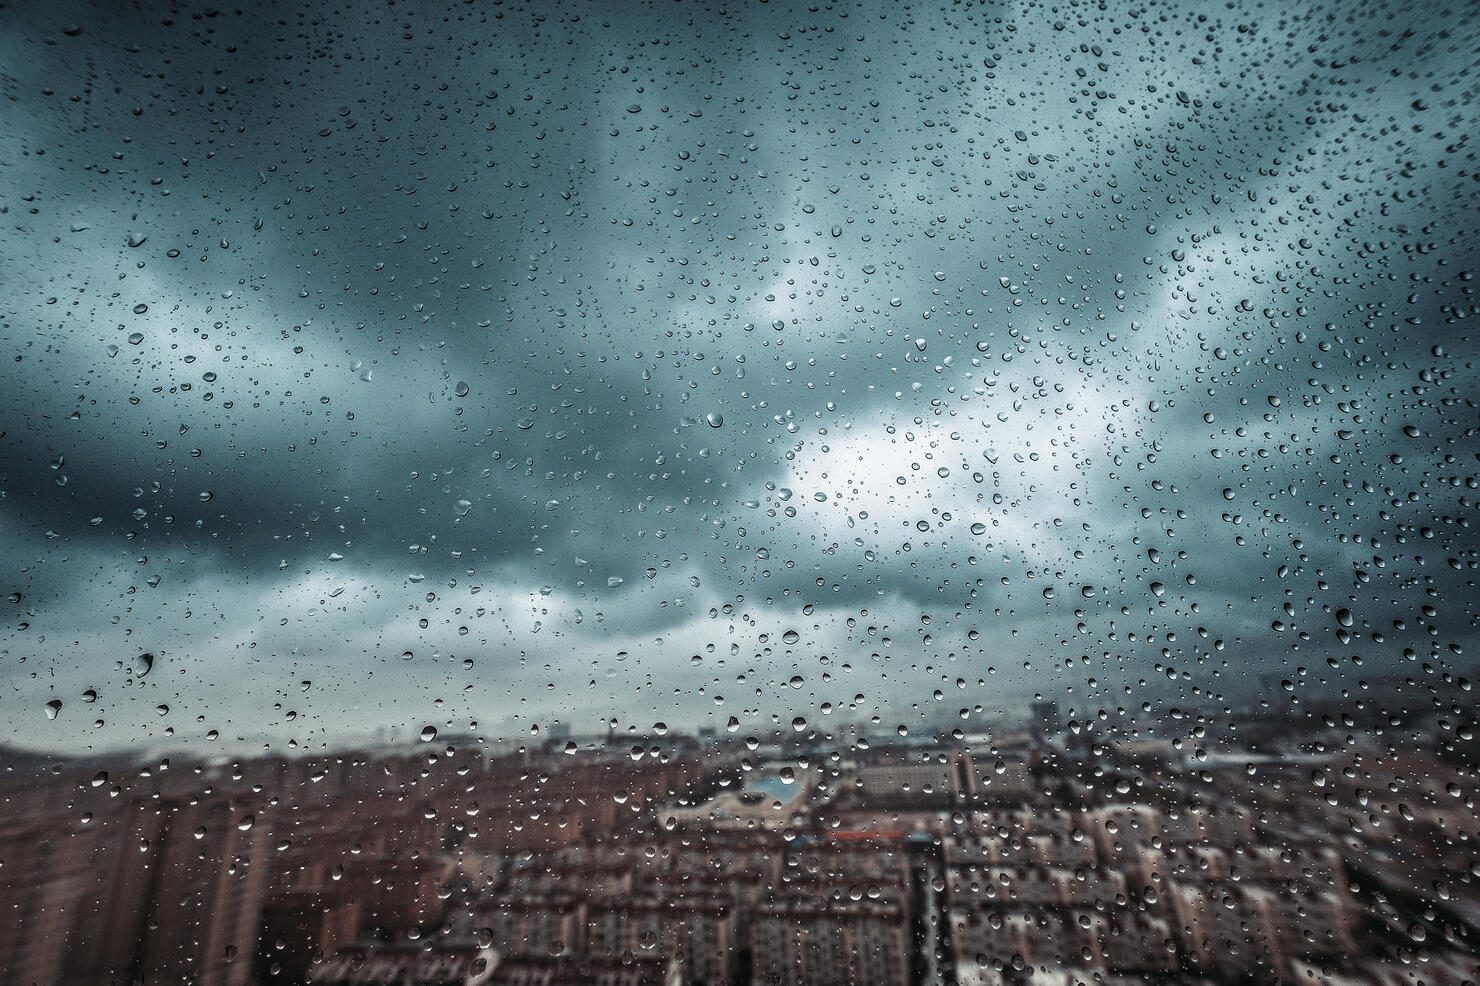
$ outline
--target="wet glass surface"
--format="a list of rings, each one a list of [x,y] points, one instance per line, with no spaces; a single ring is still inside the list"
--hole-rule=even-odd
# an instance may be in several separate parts
[[[1198,983],[1405,984],[1474,982],[1480,905],[1475,786],[1476,486],[1476,32],[1473,6],[1363,3],[659,4],[385,2],[240,7],[12,3],[0,7],[0,334],[0,669],[0,980],[21,983]]]

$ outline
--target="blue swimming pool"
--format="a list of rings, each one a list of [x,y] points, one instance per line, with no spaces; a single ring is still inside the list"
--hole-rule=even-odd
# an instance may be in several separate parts
[[[758,792],[774,798],[784,803],[796,796],[801,790],[798,784],[787,782],[777,775],[768,773],[755,776],[747,779],[744,790]]]

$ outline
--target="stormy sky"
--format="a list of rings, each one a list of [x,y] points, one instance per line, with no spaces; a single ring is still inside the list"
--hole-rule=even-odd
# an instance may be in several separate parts
[[[969,730],[1042,695],[1126,733],[1264,698],[1279,704],[1405,675],[1436,703],[1469,703],[1477,618],[1475,303],[1477,30],[1462,5],[1106,3],[943,5],[340,3],[210,7],[20,2],[0,8],[0,327],[9,355],[0,369],[0,659],[6,743],[39,748],[323,749],[391,728],[523,737],[558,720],[581,732],[675,726],[835,728],[846,719],[919,729],[945,714]]]

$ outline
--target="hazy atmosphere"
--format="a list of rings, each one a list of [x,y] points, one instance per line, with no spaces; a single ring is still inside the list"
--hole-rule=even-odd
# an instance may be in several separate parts
[[[908,728],[946,713],[970,724],[1019,715],[1036,694],[1057,700],[1066,717],[1127,731],[1177,728],[1183,714],[1336,695],[1397,674],[1424,700],[1473,707],[1477,495],[1475,29],[1472,6],[1318,4],[807,5],[356,3],[305,15],[299,3],[223,8],[24,2],[0,7],[0,333],[0,569],[3,744],[74,752],[136,748],[311,749],[424,730],[519,738],[559,720],[578,733],[700,727],[835,729],[842,720]]]

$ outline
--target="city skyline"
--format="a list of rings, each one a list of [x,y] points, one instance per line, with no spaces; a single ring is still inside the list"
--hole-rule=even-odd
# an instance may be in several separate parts
[[[1474,823],[1473,759],[1440,720],[1382,742],[1315,725],[1271,719],[1236,759],[1188,757],[1172,746],[1102,736],[1087,744],[1044,702],[1039,726],[972,743],[915,742],[787,752],[734,737],[570,756],[557,747],[500,755],[476,742],[331,755],[178,761],[107,770],[50,768],[32,777],[9,768],[0,779],[6,822],[0,835],[0,972],[20,981],[102,984],[139,979],[249,986],[290,983],[437,986],[619,983],[946,986],[1135,982],[1174,986],[1234,986],[1254,981],[1379,986],[1413,981],[1414,966],[1447,983],[1474,976],[1477,913],[1465,827]]]

